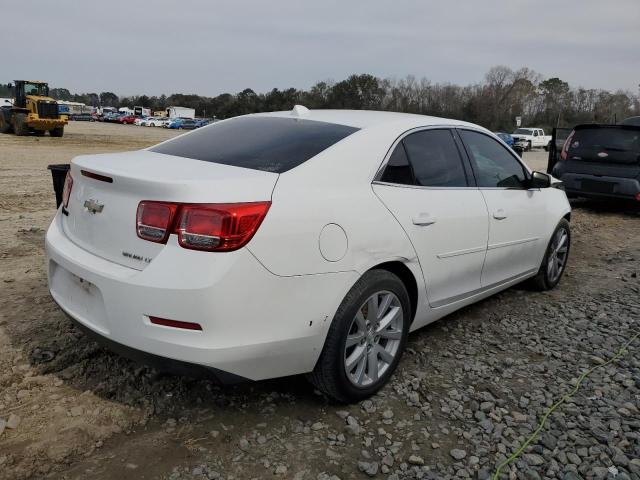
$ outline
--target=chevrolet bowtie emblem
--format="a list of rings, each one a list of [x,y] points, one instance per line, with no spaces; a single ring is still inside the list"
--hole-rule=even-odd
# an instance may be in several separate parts
[[[104,205],[99,203],[98,201],[93,199],[88,199],[90,200],[85,200],[84,205],[84,206],[91,214],[101,213],[104,207]]]

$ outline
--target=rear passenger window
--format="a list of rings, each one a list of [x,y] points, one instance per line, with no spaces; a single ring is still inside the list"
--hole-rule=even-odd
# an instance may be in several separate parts
[[[381,180],[380,181],[398,184],[412,185],[416,184],[412,168],[408,160],[404,146],[401,141],[396,147],[394,151],[390,157]]]
[[[478,132],[467,130],[460,130],[460,134],[464,142],[473,163],[478,187],[493,188],[524,188],[526,176],[524,168],[504,146],[493,138]]]
[[[420,131],[407,136],[403,141],[415,176],[417,185],[435,187],[467,187],[467,180],[461,158],[451,132],[445,129]]]

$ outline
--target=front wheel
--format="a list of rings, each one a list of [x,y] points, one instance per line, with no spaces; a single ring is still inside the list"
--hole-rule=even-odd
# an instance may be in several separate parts
[[[553,289],[559,282],[565,270],[569,256],[571,236],[569,221],[562,219],[556,228],[550,240],[541,265],[537,274],[531,281],[533,287],[538,290],[543,291]]]
[[[532,149],[532,143],[533,142],[529,141],[527,143],[526,151],[531,151]]]
[[[409,296],[403,283],[396,275],[384,270],[370,270],[350,290],[337,311],[330,328],[322,352],[314,370],[309,376],[310,381],[320,390],[337,401],[347,403],[361,400],[374,394],[387,383],[398,364],[406,343],[412,314]]]
[[[64,131],[64,127],[58,127],[49,131],[51,137],[63,137]]]

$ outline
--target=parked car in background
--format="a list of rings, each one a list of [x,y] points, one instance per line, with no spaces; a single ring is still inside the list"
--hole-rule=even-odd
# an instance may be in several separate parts
[[[508,146],[513,147],[514,143],[514,139],[510,134],[501,132],[495,132],[495,135],[507,144]]]
[[[163,127],[167,121],[167,119],[163,117],[151,117],[149,118],[148,118],[145,124],[146,126],[151,127]]]
[[[184,372],[208,369],[222,381],[255,380],[306,373],[317,388],[339,401],[352,402],[371,396],[387,383],[400,361],[409,332],[527,279],[540,291],[556,287],[570,258],[570,207],[564,191],[552,187],[550,175],[530,171],[506,145],[483,127],[460,121],[390,112],[310,110],[297,105],[292,111],[249,115],[221,121],[141,151],[79,156],[72,161],[60,207],[46,235],[47,270],[52,298],[81,328],[110,347],[133,356],[181,365]]]
[[[546,150],[548,150],[551,139],[551,135],[545,135],[544,129],[538,128],[518,128],[512,135],[514,139],[523,140],[527,146],[526,150],[530,150],[533,148],[542,147]]]
[[[195,122],[196,128],[200,128],[209,124],[210,122],[211,124],[211,119],[195,119]]]
[[[191,119],[182,119],[182,120],[181,124],[179,128],[181,129],[188,130],[192,130],[198,128],[198,127],[195,120]]]
[[[139,117],[134,121],[134,125],[139,126],[144,126],[149,117]]]
[[[187,122],[192,122],[189,124],[191,129],[195,128],[195,121],[191,119],[185,118],[174,118],[169,120],[169,121],[166,125],[167,128],[174,129],[184,129],[183,125]]]
[[[584,124],[575,127],[565,142],[560,155],[552,169],[552,175],[563,181],[567,194],[574,196],[616,198],[640,201],[640,126],[630,125],[612,125]]]
[[[630,117],[626,119],[621,122],[622,125],[629,125],[640,126],[640,116],[636,116],[634,117]]]
[[[136,121],[137,117],[133,115],[126,114],[117,118],[116,121],[117,123],[126,124],[132,124]]]

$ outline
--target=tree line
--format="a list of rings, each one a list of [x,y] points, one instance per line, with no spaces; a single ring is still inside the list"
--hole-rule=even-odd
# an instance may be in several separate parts
[[[170,106],[182,106],[196,109],[197,116],[223,118],[258,112],[291,109],[296,103],[311,108],[335,108],[385,110],[423,114],[465,120],[482,125],[492,130],[512,131],[515,126],[515,116],[522,116],[522,126],[537,126],[545,128],[556,126],[570,126],[580,123],[614,123],[627,117],[640,114],[640,98],[632,92],[577,88],[556,77],[545,79],[533,70],[526,68],[515,70],[505,66],[495,66],[488,71],[481,82],[464,86],[447,83],[435,83],[426,78],[418,79],[411,75],[401,79],[379,78],[369,74],[355,74],[342,81],[320,81],[307,90],[291,88],[283,90],[275,88],[265,93],[257,93],[249,87],[237,93],[224,93],[214,97],[209,97],[192,94],[178,94],[155,96],[141,95],[120,97],[112,92],[74,94],[63,88],[51,88],[51,96],[56,99],[81,102],[93,106],[131,107],[138,105],[161,111]],[[0,97],[9,95],[0,88]]]

